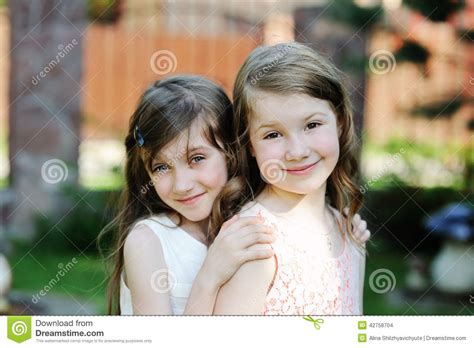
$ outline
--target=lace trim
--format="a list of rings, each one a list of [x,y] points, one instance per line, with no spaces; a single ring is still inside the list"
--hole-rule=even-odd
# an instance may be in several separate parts
[[[268,315],[279,315],[286,314],[295,315],[324,314],[356,314],[357,309],[359,280],[355,279],[353,265],[357,260],[348,240],[344,240],[344,246],[340,255],[334,258],[322,259],[316,252],[303,249],[291,243],[291,236],[279,228],[273,216],[266,214],[259,208],[259,214],[263,216],[268,224],[276,229],[278,237],[274,245],[276,266],[274,276],[267,292],[263,314]]]

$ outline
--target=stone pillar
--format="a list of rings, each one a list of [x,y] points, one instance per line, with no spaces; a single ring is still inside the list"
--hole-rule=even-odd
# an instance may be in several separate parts
[[[85,28],[85,1],[57,0],[10,0],[8,3],[11,23],[9,129],[10,191],[13,197],[5,220],[9,231],[19,237],[31,237],[34,232],[34,220],[36,215],[61,214],[66,207],[60,193],[61,186],[67,184],[76,185],[78,177],[77,163],[78,159],[82,63],[82,41]]]

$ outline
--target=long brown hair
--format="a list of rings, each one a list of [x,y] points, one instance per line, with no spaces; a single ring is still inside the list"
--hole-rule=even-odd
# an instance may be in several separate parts
[[[154,82],[141,97],[137,107],[130,120],[128,133],[125,139],[126,154],[125,173],[125,184],[120,201],[118,216],[100,233],[99,240],[106,233],[111,232],[115,234],[114,246],[107,258],[112,268],[109,279],[108,292],[108,314],[120,314],[120,281],[124,265],[124,245],[129,232],[138,220],[162,213],[171,213],[175,212],[161,200],[154,189],[149,174],[152,161],[157,152],[183,132],[188,132],[193,121],[200,117],[206,123],[203,132],[209,143],[225,154],[227,163],[231,165],[228,169],[229,178],[234,175],[235,155],[232,150],[233,128],[233,115],[231,102],[220,86],[200,76],[182,75]]]
[[[358,188],[359,169],[357,159],[357,153],[351,105],[340,74],[335,66],[312,49],[302,44],[293,42],[267,46],[261,46],[253,50],[240,69],[237,76],[233,93],[234,112],[237,146],[241,149],[236,151],[245,178],[249,181],[250,189],[235,197],[239,201],[220,203],[221,206],[230,206],[241,207],[246,203],[240,199],[248,201],[262,192],[266,185],[261,176],[255,158],[250,155],[249,118],[253,111],[254,99],[255,92],[262,91],[281,94],[300,93],[328,101],[336,115],[338,125],[341,131],[339,138],[340,154],[337,164],[327,181],[327,202],[339,211],[343,217],[342,222],[339,226],[343,236],[347,235],[361,247],[361,243],[354,239],[351,222],[355,214],[362,207],[362,194]],[[217,226],[225,220],[217,220],[212,222]],[[349,209],[347,215],[343,210],[346,205]],[[232,197],[229,192],[227,197]]]

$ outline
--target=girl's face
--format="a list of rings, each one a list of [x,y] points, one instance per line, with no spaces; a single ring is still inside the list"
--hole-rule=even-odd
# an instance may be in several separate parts
[[[225,155],[215,147],[211,145],[202,133],[204,122],[199,118],[192,123],[189,130],[184,132],[163,148],[154,159],[152,163],[150,176],[153,181],[155,189],[158,195],[167,205],[189,221],[198,222],[208,218],[211,212],[214,201],[227,181],[227,169]]]
[[[298,194],[308,194],[314,192],[322,187],[336,166],[339,156],[339,134],[336,117],[328,101],[323,100],[303,94],[296,94],[286,95],[263,92],[258,92],[254,108],[254,112],[250,117],[250,128],[251,154],[255,157],[263,179],[273,187],[288,192]]]

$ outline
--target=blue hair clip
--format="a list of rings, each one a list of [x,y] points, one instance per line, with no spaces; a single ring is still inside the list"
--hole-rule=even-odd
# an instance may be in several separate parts
[[[137,143],[138,146],[141,147],[143,146],[145,141],[143,135],[142,135],[140,130],[137,125],[136,127],[135,125],[134,134],[134,138]]]

